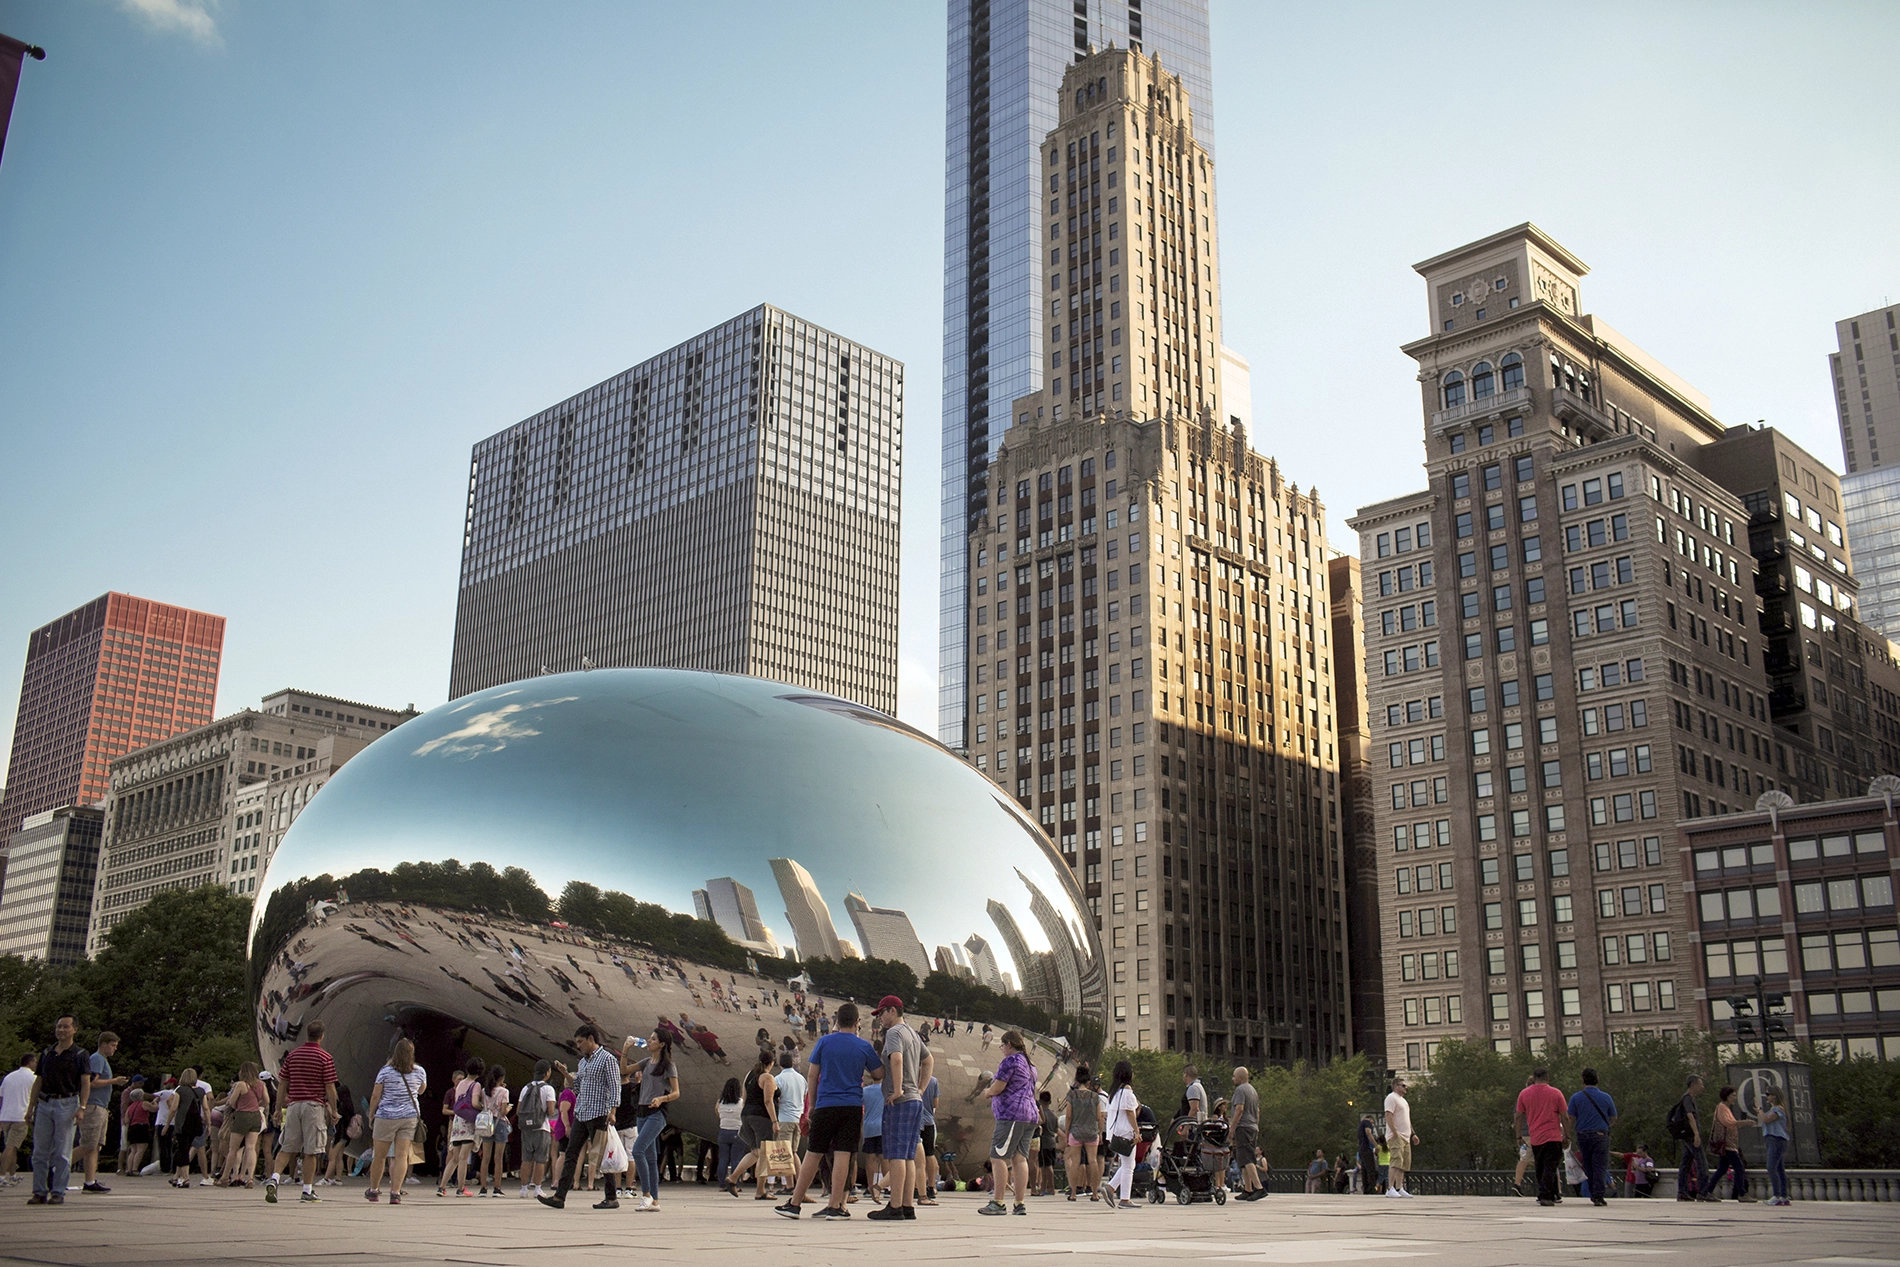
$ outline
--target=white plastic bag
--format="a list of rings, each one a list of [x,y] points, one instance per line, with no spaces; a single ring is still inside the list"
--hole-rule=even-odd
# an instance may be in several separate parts
[[[600,1167],[601,1173],[623,1174],[630,1168],[630,1158],[626,1138],[621,1131],[609,1127],[606,1131],[606,1142]]]

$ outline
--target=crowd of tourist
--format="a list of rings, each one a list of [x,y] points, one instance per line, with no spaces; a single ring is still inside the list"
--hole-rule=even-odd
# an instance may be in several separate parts
[[[397,1039],[360,1102],[339,1080],[321,1020],[289,1019],[295,989],[274,1001],[279,1021],[299,1038],[272,1070],[248,1061],[220,1088],[189,1067],[158,1078],[114,1074],[118,1037],[107,1030],[80,1046],[72,1016],[59,1018],[50,1047],[24,1054],[0,1083],[0,1187],[18,1183],[17,1156],[31,1140],[33,1205],[64,1204],[69,1191],[105,1195],[99,1159],[115,1151],[120,1176],[162,1176],[174,1187],[259,1187],[270,1204],[293,1182],[303,1203],[321,1202],[320,1190],[367,1171],[366,1201],[400,1204],[423,1166],[437,1174],[436,1197],[502,1197],[505,1184],[558,1210],[579,1190],[600,1210],[619,1209],[623,1187],[639,1213],[660,1210],[662,1178],[679,1182],[685,1137],[672,1106],[682,1097],[678,1057],[689,1045],[731,1064],[713,1031],[681,1014],[615,1046],[585,1014],[573,1035],[574,1064],[543,1059],[514,1087],[507,1068],[469,1055],[437,1092],[408,1038]],[[701,1141],[696,1179],[738,1199],[744,1186],[785,1218],[847,1219],[865,1201],[872,1221],[914,1220],[955,1177],[942,1167],[935,1115],[939,1093],[930,1041],[957,1028],[943,1019],[907,1019],[903,999],[885,996],[864,1017],[858,1006],[702,978],[695,993],[730,1011],[769,1009],[789,1026],[779,1042],[762,1026],[747,1071],[727,1078],[716,1097],[717,1138]],[[1234,1068],[1232,1096],[1212,1103],[1191,1064],[1164,1140],[1125,1059],[1104,1078],[1076,1063],[1068,1087],[1052,1095],[1022,1033],[984,1026],[980,1044],[999,1058],[977,1089],[993,1118],[980,1215],[1027,1216],[1029,1198],[1059,1196],[1125,1212],[1183,1182],[1177,1160],[1206,1169],[1221,1199],[1263,1200],[1269,1166],[1259,1152],[1260,1100],[1247,1067]],[[1608,1145],[1618,1106],[1590,1068],[1567,1097],[1539,1067],[1518,1097],[1513,1120],[1519,1151],[1515,1191],[1532,1168],[1540,1206],[1575,1195],[1605,1206],[1618,1168],[1625,1196],[1650,1196],[1658,1176],[1647,1146],[1617,1155]],[[1716,1201],[1724,1177],[1735,1201],[1752,1202],[1740,1144],[1743,1121],[1759,1126],[1765,1142],[1773,1205],[1786,1205],[1790,1114],[1774,1092],[1754,1119],[1738,1113],[1734,1087],[1722,1087],[1704,1119],[1702,1080],[1692,1078],[1666,1122],[1681,1148],[1678,1200]],[[1360,1191],[1405,1201],[1416,1133],[1402,1075],[1375,1116],[1360,1119],[1353,1164],[1317,1149],[1305,1172],[1307,1193]],[[637,988],[667,972],[692,985],[679,964],[614,955],[613,962]],[[442,932],[526,959],[523,948],[471,924]],[[595,975],[570,955],[572,970],[598,992]],[[107,1149],[117,1096],[118,1147]],[[400,938],[412,929],[371,916]],[[536,988],[524,973],[513,979],[523,992]]]

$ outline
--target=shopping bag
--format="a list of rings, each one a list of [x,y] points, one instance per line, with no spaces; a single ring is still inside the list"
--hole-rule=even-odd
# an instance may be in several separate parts
[[[610,1127],[605,1131],[606,1140],[599,1169],[603,1173],[621,1174],[629,1169],[629,1154],[626,1143],[620,1131]]]
[[[797,1171],[797,1160],[791,1144],[785,1141],[771,1140],[765,1142],[763,1146],[767,1173],[774,1176],[793,1177]]]

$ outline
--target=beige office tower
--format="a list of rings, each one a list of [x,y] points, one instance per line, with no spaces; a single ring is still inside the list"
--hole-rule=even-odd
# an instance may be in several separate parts
[[[1051,199],[1047,389],[1014,402],[1012,425],[989,470],[991,508],[970,538],[971,759],[1038,818],[1081,879],[1105,949],[1110,1042],[1266,1060],[1331,1058],[1351,1046],[1323,507],[1248,446],[1244,427],[1222,408],[1211,162],[1191,137],[1191,103],[1179,80],[1141,53],[1112,48],[1077,61],[1064,78],[1058,125],[1043,144],[1044,197]],[[1094,988],[1059,951],[1050,964],[1026,962],[1004,928],[1005,941],[1025,973],[1024,996],[1087,996]]]
[[[1861,683],[1865,641],[1851,615],[1852,580],[1823,471],[1770,430],[1722,426],[1704,396],[1581,305],[1582,261],[1528,223],[1422,262],[1432,334],[1403,349],[1419,363],[1428,489],[1359,510],[1375,805],[1388,1051],[1393,1063],[1426,1070],[1438,1045],[1449,1037],[1536,1048],[1607,1044],[1634,1030],[1670,1035],[1695,1026],[1689,955],[1697,954],[1675,842],[1676,820],[1749,809],[1769,790],[1809,800],[1864,781],[1876,768],[1844,688]]]
[[[265,697],[257,710],[248,709],[113,760],[86,952],[94,956],[113,927],[159,892],[216,883],[245,898],[257,891],[258,881],[285,832],[332,776],[355,754],[417,714],[413,707],[395,710],[287,688]]]
[[[1900,514],[1894,510],[1900,503],[1900,304],[1867,312],[1836,322],[1838,351],[1828,356],[1847,473],[1841,481],[1847,534],[1857,560],[1863,621],[1889,639],[1900,639]]]
[[[1138,51],[1112,48],[1077,61],[1064,76],[1057,125],[1042,144],[1043,197],[1048,199],[1046,388],[1034,400],[1051,420],[1119,409],[1142,416],[1198,417],[1204,408],[1220,418],[1220,340],[1212,161],[1193,136],[1189,95],[1181,80]],[[1021,401],[1015,406],[1016,424],[1024,421]]]
[[[903,365],[886,356],[771,306],[760,306],[477,443],[472,458],[449,693],[452,698],[536,674],[599,667],[660,666],[746,674],[827,691],[891,714],[896,709],[899,531]]]

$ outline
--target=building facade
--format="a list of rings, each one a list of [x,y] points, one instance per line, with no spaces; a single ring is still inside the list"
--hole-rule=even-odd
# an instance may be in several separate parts
[[[223,618],[112,591],[33,632],[30,636],[5,792],[0,797],[0,837],[14,832],[22,820],[60,806],[97,806],[107,795],[110,763],[123,754],[209,722],[213,716],[225,622]]]
[[[88,808],[63,807],[31,816],[8,841],[7,885],[0,895],[0,955],[17,955],[59,966],[75,964],[86,958],[87,928],[100,850],[102,811]]]
[[[1366,686],[1362,570],[1358,557],[1337,553],[1327,561],[1333,638],[1332,681],[1339,738],[1343,867],[1347,902],[1348,968],[1352,999],[1353,1051],[1368,1054],[1375,1068],[1386,1068],[1384,981],[1379,879],[1383,864],[1375,823],[1371,733]]]
[[[1030,406],[991,464],[993,513],[972,537],[972,761],[1037,816],[1082,880],[1109,960],[1110,1041],[1270,1060],[1329,1058],[1350,1048],[1339,772],[1323,510],[1232,430],[1183,420],[1093,414],[1060,419]],[[1024,992],[1067,993],[1060,961],[1055,980],[1024,981]]]
[[[1894,900],[1895,872],[1900,869],[1900,838],[1892,795],[1900,780],[1887,780],[1880,795],[1775,807],[1680,823],[1678,841],[1682,879],[1692,913],[1697,1022],[1718,1035],[1736,1035],[1741,1020],[1761,1039],[1760,991],[1781,997],[1780,1007],[1770,1000],[1767,1021],[1784,1027],[1769,1038],[1828,1047],[1845,1056],[1900,1060],[1900,932]],[[1746,997],[1756,1004],[1738,1015],[1735,999]]]
[[[1900,639],[1900,518],[1892,509],[1900,492],[1900,306],[1889,306],[1836,322],[1837,350],[1828,359],[1840,429],[1846,477],[1842,480],[1849,541],[1858,559],[1864,622],[1889,639]]]
[[[1050,215],[1066,222],[1066,209],[1049,212],[1041,144],[1057,123],[1061,86],[1070,64],[1110,45],[1154,54],[1183,79],[1195,104],[1194,137],[1210,155],[1214,148],[1209,22],[1206,0],[950,0],[947,48],[939,738],[959,751],[968,747],[969,661],[967,537],[988,505],[987,467],[1012,420],[1005,406],[1043,389],[1048,346],[1042,279]]]
[[[256,893],[259,877],[290,826],[335,771],[374,740],[416,714],[414,709],[389,710],[294,689],[268,695],[259,710],[246,710],[119,758],[112,766],[99,867],[92,895],[87,954],[96,954],[106,933],[128,914],[160,892],[217,883],[242,896]]]
[[[536,674],[587,667],[663,666],[741,673],[825,690],[892,714],[896,709],[898,577],[903,365],[773,307],[760,306],[483,441],[473,451],[450,689],[451,698]]]
[[[709,880],[705,889],[693,891],[698,917],[718,924],[733,941],[748,949],[775,957],[781,953],[770,929],[763,923],[752,890],[728,876]]]
[[[787,921],[793,931],[796,953],[802,961],[816,958],[839,960],[849,957],[836,931],[828,906],[809,872],[793,858],[776,858],[769,861],[779,888]]]

